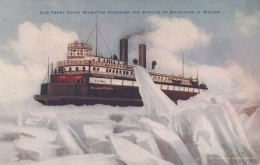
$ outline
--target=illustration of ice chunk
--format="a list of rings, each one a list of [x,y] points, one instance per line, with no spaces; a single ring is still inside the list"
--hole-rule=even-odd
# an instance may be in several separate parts
[[[62,153],[63,154],[70,154],[75,155],[80,154],[84,154],[84,151],[81,149],[84,147],[82,141],[81,143],[79,137],[75,134],[67,124],[61,121],[57,121],[57,129],[58,133],[56,141],[64,150]],[[76,138],[80,143],[80,145],[76,142]],[[81,147],[79,146],[81,145]]]
[[[119,136],[130,141],[135,144],[149,152],[160,158],[162,157],[158,147],[151,133],[147,132],[140,131],[134,130],[130,130],[123,132],[124,133],[116,134]]]
[[[155,140],[164,159],[172,162],[179,165],[194,164],[196,165],[197,163],[188,150],[183,142],[176,133],[168,129],[163,125],[144,117],[139,120],[139,122],[142,130],[149,131],[154,135]]]
[[[20,139],[16,140],[15,145],[16,143],[16,149],[18,152],[21,159],[41,160],[57,157],[56,156],[56,154],[58,150],[60,147],[56,145],[40,141],[39,141],[36,139],[32,139],[24,136],[20,136]]]
[[[129,141],[125,139],[119,137],[115,135],[111,135],[110,134],[109,139],[112,145],[116,155],[126,163],[129,165],[172,165],[172,163],[166,161],[159,158],[147,151],[141,148]]]

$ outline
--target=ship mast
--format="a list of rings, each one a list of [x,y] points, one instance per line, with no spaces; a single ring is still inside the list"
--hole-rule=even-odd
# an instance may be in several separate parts
[[[98,17],[96,14],[96,24],[92,31],[91,32],[86,42],[87,44],[92,36],[93,38],[94,36],[94,29],[95,31],[96,39],[95,44],[96,46],[95,51],[95,55],[98,56],[98,34],[99,32],[101,36],[101,40],[103,40],[112,58],[112,54],[110,49],[100,30],[98,26]],[[101,55],[102,57],[102,54]]]
[[[182,61],[183,63],[183,76],[184,78],[184,52],[182,57],[183,57]]]
[[[96,14],[96,57],[98,55],[97,52],[97,44],[98,46],[97,42],[98,44],[98,39],[97,34],[98,26],[97,22],[98,20],[98,16]]]
[[[47,83],[49,83],[49,56],[48,59],[48,72]]]
[[[198,67],[197,65],[197,82],[199,85],[199,78],[198,75],[199,77],[199,72]]]
[[[198,78],[198,65],[197,67],[197,80]]]

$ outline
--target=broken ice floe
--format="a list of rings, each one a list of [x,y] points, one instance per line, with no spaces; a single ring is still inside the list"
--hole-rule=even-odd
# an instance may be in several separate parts
[[[165,126],[159,123],[153,121],[147,118],[141,118],[139,121],[141,129],[142,130],[151,132],[154,136],[156,142],[164,159],[172,162],[179,165],[189,164],[192,165],[192,164],[196,165],[197,163],[188,150],[183,142],[176,133],[167,129]]]
[[[157,145],[154,139],[152,134],[148,132],[145,132],[137,130],[128,130],[116,135],[118,135],[119,136],[130,141],[140,147],[151,153],[156,156],[160,158],[162,157]]]
[[[111,135],[110,134],[109,139],[112,145],[114,151],[116,155],[126,163],[129,165],[171,165],[173,164],[157,157],[149,152],[141,148],[127,140],[119,137],[115,135]]]

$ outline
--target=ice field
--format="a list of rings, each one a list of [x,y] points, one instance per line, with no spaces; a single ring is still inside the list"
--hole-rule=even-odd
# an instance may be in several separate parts
[[[0,105],[0,164],[15,165],[28,165],[32,164],[47,165],[61,164],[66,165],[84,164],[96,165],[169,165],[173,164],[180,165],[221,164],[259,164],[260,155],[260,129],[259,124],[260,112],[259,103],[246,100],[231,100],[219,95],[208,92],[202,93],[186,101],[179,101],[177,106],[154,85],[147,72],[143,68],[135,66],[136,77],[140,88],[140,93],[144,102],[144,107],[115,107],[102,105],[86,106],[44,106],[33,100],[18,100],[11,105]]]

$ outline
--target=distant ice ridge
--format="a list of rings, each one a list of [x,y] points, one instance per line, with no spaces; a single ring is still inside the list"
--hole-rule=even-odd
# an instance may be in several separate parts
[[[228,100],[217,95],[207,92],[198,95],[186,101],[178,101],[178,107],[156,86],[145,69],[139,66],[134,66],[135,74],[139,87],[139,91],[142,97],[147,114],[151,119],[164,125],[174,133],[176,133],[185,145],[187,149],[199,163],[208,164],[216,163],[217,164],[249,164],[256,163],[255,154],[250,145],[245,134],[244,129],[237,113],[233,108]],[[186,161],[180,158],[182,163]],[[177,155],[173,151],[172,155]],[[153,128],[151,132],[156,131]],[[163,128],[156,129],[158,131]],[[166,134],[165,136],[171,136]]]

